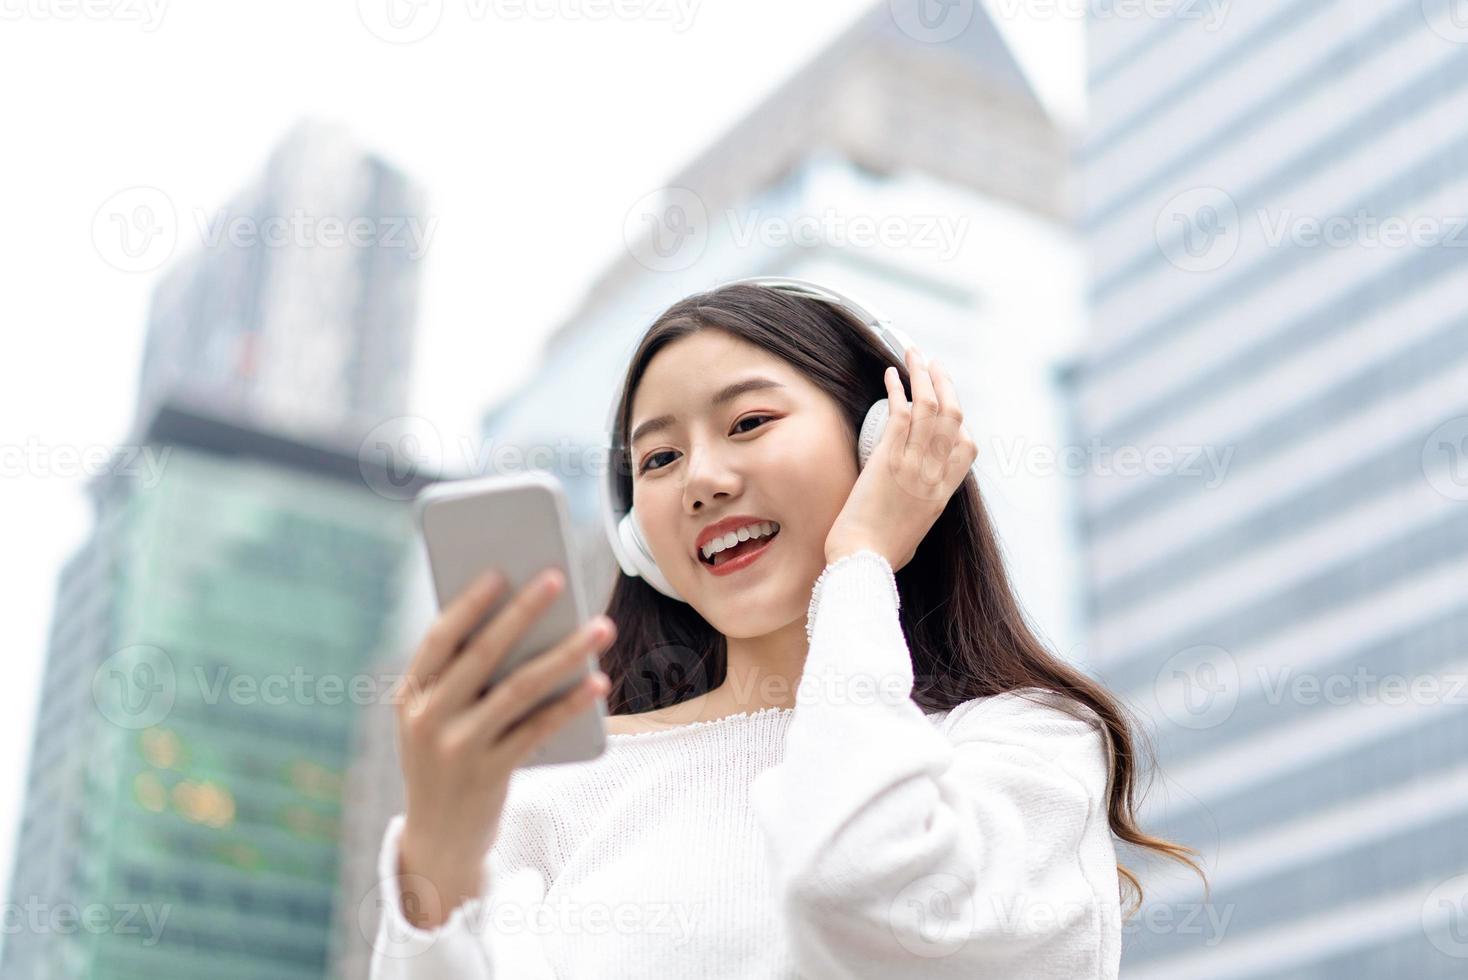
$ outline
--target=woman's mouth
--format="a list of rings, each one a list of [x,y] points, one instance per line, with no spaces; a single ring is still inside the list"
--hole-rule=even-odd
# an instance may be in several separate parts
[[[773,533],[756,538],[752,537],[737,543],[716,553],[710,557],[706,557],[700,552],[700,562],[711,574],[719,576],[731,574],[749,566],[765,553],[778,536],[780,529],[777,525]]]

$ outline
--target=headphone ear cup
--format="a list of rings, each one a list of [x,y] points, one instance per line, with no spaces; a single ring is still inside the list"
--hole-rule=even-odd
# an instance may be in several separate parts
[[[669,597],[683,602],[682,597],[664,577],[645,542],[640,526],[636,519],[636,513],[634,508],[622,518],[618,526],[619,536],[629,560],[636,566],[636,575],[642,578],[656,590]]]
[[[864,467],[881,438],[889,418],[888,399],[884,398],[873,403],[867,412],[858,437],[858,446],[859,466]]]
[[[631,520],[631,512],[621,517],[616,526],[619,547],[617,557],[623,571],[630,576],[641,576],[640,565],[638,559],[638,544],[635,529]]]

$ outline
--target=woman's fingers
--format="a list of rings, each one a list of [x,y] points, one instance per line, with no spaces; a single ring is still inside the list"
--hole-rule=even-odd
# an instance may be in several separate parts
[[[898,452],[894,455],[899,457],[906,443],[907,437],[907,428],[910,422],[910,406],[907,400],[898,368],[889,366],[884,373],[884,381],[886,385],[888,405],[888,420],[881,441],[891,440]]]
[[[963,428],[963,414],[955,387],[946,371],[934,359],[929,365],[940,407],[938,421],[934,436],[934,454],[940,456],[945,463],[953,457],[955,449],[966,449],[967,436]]]
[[[480,744],[491,745],[528,713],[557,686],[573,676],[586,673],[592,652],[607,642],[616,632],[606,618],[599,615],[592,618],[551,649],[521,664],[491,688],[488,694],[463,713],[460,720],[470,732],[468,737]]]
[[[440,685],[441,693],[437,696],[451,713],[462,709],[474,701],[502,660],[559,594],[564,585],[564,576],[559,569],[551,568],[542,571],[512,598],[465,646],[461,656],[448,666]]]
[[[570,719],[591,705],[597,697],[604,695],[610,687],[605,675],[597,673],[584,677],[577,686],[508,733],[499,744],[515,766],[522,765],[535,750]]]
[[[906,451],[913,458],[920,460],[928,454],[928,445],[938,411],[938,401],[926,363],[916,347],[909,347],[906,352],[912,396],[911,400],[912,416]]]
[[[432,682],[453,659],[468,633],[501,594],[506,584],[503,575],[496,569],[490,569],[468,586],[443,609],[430,627],[394,693],[394,703],[406,706],[411,698],[413,713],[424,708],[423,698]]]

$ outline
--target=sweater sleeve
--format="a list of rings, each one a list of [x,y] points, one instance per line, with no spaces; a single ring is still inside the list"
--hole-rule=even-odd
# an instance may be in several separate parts
[[[487,860],[485,893],[456,907],[445,922],[431,931],[415,927],[402,913],[398,850],[406,817],[400,813],[391,818],[383,837],[377,865],[378,883],[375,890],[377,919],[368,980],[549,980],[555,976],[532,926],[535,910],[545,898],[545,883],[532,868],[507,877],[500,877],[492,861]]]
[[[1115,924],[1115,851],[1094,820],[1105,821],[1108,755],[1099,725],[1078,719],[1030,689],[1039,704],[1016,692],[964,702],[950,711],[940,730],[911,699],[913,667],[897,613],[900,599],[890,563],[874,551],[861,551],[828,565],[813,589],[807,627],[811,642],[781,763],[759,774],[751,790],[797,966],[811,978],[1116,976],[1106,960],[1118,940],[1103,934]]]

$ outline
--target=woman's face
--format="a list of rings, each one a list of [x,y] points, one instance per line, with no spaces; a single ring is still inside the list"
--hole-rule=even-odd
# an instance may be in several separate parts
[[[653,356],[633,396],[629,426],[634,506],[651,551],[665,577],[705,620],[726,636],[744,638],[766,635],[805,615],[811,586],[824,567],[824,541],[858,477],[853,434],[835,401],[791,365],[758,347],[718,329],[704,329],[672,342]],[[713,575],[697,547],[700,533],[712,523],[739,514],[778,523],[779,530],[762,555],[746,567],[724,575]],[[753,378],[774,382],[714,403],[721,389]],[[666,416],[672,420],[651,431],[638,431],[646,422]]]

